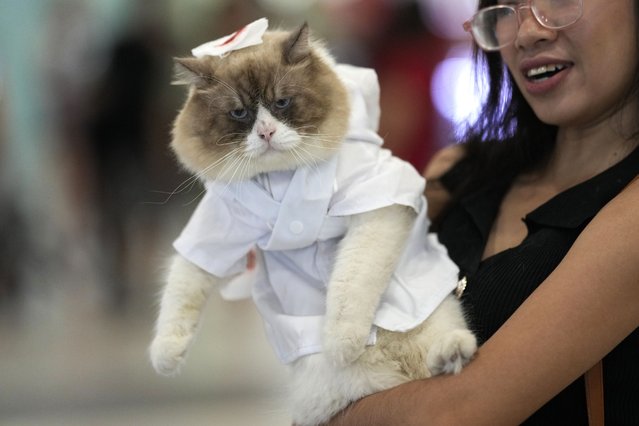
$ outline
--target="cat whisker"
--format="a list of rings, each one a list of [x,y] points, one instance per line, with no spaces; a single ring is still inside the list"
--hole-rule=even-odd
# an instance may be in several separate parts
[[[337,135],[326,133],[321,133],[317,132],[313,133],[307,132],[302,132],[298,131],[298,134],[308,137],[325,137],[334,138],[338,137]]]
[[[309,135],[314,134],[319,134],[319,128],[315,125],[307,125],[303,126],[295,127],[294,130],[300,134],[305,134]],[[302,132],[303,129],[315,129],[315,133]]]
[[[214,110],[213,105],[217,102],[222,99],[238,99],[238,95],[234,94],[235,95],[225,95],[213,96],[209,94],[208,93],[206,98],[207,104],[207,110],[210,112]]]
[[[308,87],[302,85],[292,84],[287,84],[282,87],[282,88],[291,89],[296,89],[302,92],[308,93],[312,93],[312,89]]]
[[[235,172],[233,176],[233,180],[243,180],[248,174],[249,166],[253,157],[253,154],[245,154],[239,156],[237,165],[235,167]]]
[[[188,186],[189,190],[199,181],[206,179],[206,174],[213,169],[223,162],[230,156],[236,154],[239,149],[235,149],[213,163],[204,168],[203,170],[195,174],[195,175],[181,183],[170,195],[165,201],[165,203],[174,195],[178,193],[183,192]],[[200,198],[202,194],[206,192],[206,188],[195,196],[192,200],[185,204],[185,207],[193,203]]]
[[[326,146],[322,144],[316,144],[304,142],[302,141],[300,144],[305,146],[309,148],[314,148],[318,149],[318,148],[323,151],[339,151],[340,147],[339,146],[333,147]]]
[[[158,202],[144,202],[144,204],[149,205],[165,205],[171,200],[173,196],[188,190],[190,191],[197,182],[198,181],[197,176],[190,176],[182,182],[178,184],[176,188],[171,191],[151,191],[151,192],[160,194],[168,196],[162,201]]]
[[[343,137],[341,135],[337,135],[326,133],[321,133],[317,132],[313,133],[309,132],[298,131],[298,133],[302,136],[308,137],[329,138],[336,139],[334,138],[339,138]]]
[[[240,96],[236,89],[228,83],[215,76],[209,76],[210,80],[218,83],[230,91],[237,97],[239,98]]]
[[[314,169],[313,164],[307,161],[307,159],[300,153],[299,153],[297,148],[293,149],[293,150],[289,151],[293,157],[294,156],[297,159],[302,166],[306,166],[310,169]],[[316,163],[315,166],[317,166]]]
[[[298,134],[301,138],[306,140],[311,139],[309,140],[328,141],[333,141],[337,139],[334,136],[330,135],[310,134],[306,134],[302,133],[302,134],[298,133]]]
[[[328,150],[338,150],[341,148],[338,146],[327,146],[326,143],[331,143],[335,141],[331,139],[324,139],[310,138],[310,141],[303,138],[301,140],[301,144],[302,144],[309,147],[314,147],[323,149]],[[312,141],[316,141],[318,143],[312,143]]]
[[[292,150],[297,158],[299,158],[301,163],[305,165],[314,173],[315,173],[321,184],[322,179],[322,175],[319,171],[319,165],[316,159],[320,159],[302,147],[298,146]],[[302,154],[306,154],[306,158],[304,155]]]
[[[251,172],[252,156],[244,156],[241,170],[240,177],[241,180],[245,180],[249,178]],[[246,185],[241,185],[240,187],[242,191],[246,189]]]
[[[237,171],[241,168],[248,170],[252,158],[249,154],[249,156],[238,154],[232,160],[227,166],[223,172],[220,176],[224,176],[226,172],[232,169],[234,173],[227,179],[222,179],[226,181],[226,184],[222,191],[222,193],[226,192],[231,184],[234,182]],[[241,173],[239,177],[242,177]]]
[[[213,163],[209,165],[195,175],[197,178],[201,179],[205,178],[206,174],[213,169],[222,163],[226,162],[227,161],[229,157],[231,157],[236,154],[242,149],[238,147],[232,150],[219,159]]]
[[[282,80],[289,75],[289,74],[293,69],[294,68],[289,68],[284,74],[284,75],[280,77],[277,81],[275,85],[277,87],[281,84]],[[278,68],[277,72],[279,75],[280,68]],[[287,87],[289,85],[287,85],[283,87]]]
[[[244,136],[244,134],[242,133],[229,133],[219,138],[216,142],[216,146],[222,146],[231,145],[239,143],[241,143],[243,139],[239,138],[230,142],[222,143],[220,142],[224,139],[227,138],[240,136]]]
[[[231,156],[235,155],[239,150],[239,148],[228,153],[223,157],[219,159],[215,162],[211,164],[206,167],[201,171],[194,175],[193,180],[191,187],[197,180],[206,180],[206,174],[210,171],[224,162]],[[192,200],[185,204],[185,206],[190,205],[199,199],[206,190],[206,189],[196,195]]]
[[[332,151],[336,152],[339,151],[339,147],[326,147],[322,145],[318,145],[303,143],[303,142],[299,145],[302,145],[317,152],[318,151]]]
[[[244,162],[245,156],[238,152],[241,150],[238,148],[233,151],[237,154],[231,160],[231,161],[225,164],[225,168],[219,177],[224,177],[224,179],[230,182],[234,180],[238,171],[239,166]],[[231,175],[227,180],[226,177],[227,171],[232,171]]]
[[[182,205],[185,207],[186,207],[194,203],[200,199],[207,191],[206,188],[204,188],[190,201]]]
[[[323,161],[323,159],[307,149],[302,146],[298,145],[293,148],[292,152],[298,155],[298,156],[306,165],[312,166],[308,161],[310,159],[315,167],[319,167],[318,166],[317,160]],[[305,158],[302,154],[306,154]],[[304,145],[303,141],[301,145]]]
[[[238,153],[239,150],[233,150],[228,154],[224,157],[228,160],[230,156],[230,163],[234,164],[237,162],[237,158],[241,156]],[[224,163],[216,181],[221,182],[225,181],[223,178],[229,169],[228,163]],[[226,185],[224,187],[221,192],[221,194],[225,193],[231,183],[231,180],[226,180]]]
[[[209,102],[211,102],[216,101],[222,99],[236,99],[237,97],[237,95],[224,95],[212,96],[211,94],[207,94],[208,96],[206,97]]]

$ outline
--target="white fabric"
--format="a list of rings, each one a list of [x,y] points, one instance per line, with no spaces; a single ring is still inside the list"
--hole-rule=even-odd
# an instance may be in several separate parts
[[[326,289],[337,244],[348,228],[350,216],[396,204],[412,207],[419,215],[404,254],[378,309],[374,325],[389,330],[406,331],[421,323],[455,287],[458,270],[436,239],[427,235],[426,203],[422,195],[425,181],[412,167],[380,147],[382,141],[375,132],[379,115],[377,81],[373,71],[339,66],[340,75],[349,88],[352,106],[351,127],[341,148],[331,160],[310,168],[301,167],[294,171],[267,173],[249,181],[236,183],[206,182],[207,192],[174,246],[180,254],[211,274],[226,277],[246,271],[246,254],[255,246],[260,252],[252,296],[264,320],[268,336],[282,362],[291,362],[301,356],[321,351],[321,327],[325,310]],[[245,288],[234,280],[222,290],[223,296],[230,299],[246,296]],[[374,327],[369,342],[374,342]]]
[[[199,45],[191,51],[194,57],[200,58],[206,56],[218,56],[222,57],[233,51],[262,43],[262,37],[268,27],[268,20],[265,18],[260,18],[231,34],[209,42]]]

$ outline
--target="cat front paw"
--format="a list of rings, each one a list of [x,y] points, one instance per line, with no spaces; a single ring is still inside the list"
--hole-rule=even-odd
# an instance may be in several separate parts
[[[342,323],[342,324],[330,326],[325,329],[323,346],[323,350],[329,360],[337,366],[345,366],[354,362],[364,353],[368,339],[369,333],[369,329],[364,329],[353,324]]]
[[[476,337],[468,330],[462,329],[458,329],[445,334],[433,343],[428,352],[426,362],[428,368],[433,375],[446,374],[458,374],[467,363],[471,360],[477,349],[477,344]]]
[[[190,340],[190,336],[163,335],[157,335],[150,346],[150,356],[153,367],[157,373],[167,376],[173,376],[177,374],[184,362],[186,356],[188,345]]]

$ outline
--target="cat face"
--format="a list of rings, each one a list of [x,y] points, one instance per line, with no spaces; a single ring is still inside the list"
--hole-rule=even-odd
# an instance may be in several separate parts
[[[308,29],[305,24],[300,30],[292,33],[270,31],[264,35],[262,44],[235,51],[224,57],[210,57],[177,59],[178,83],[190,85],[189,96],[174,125],[172,147],[180,162],[189,170],[203,179],[230,181],[244,180],[264,172],[293,169],[303,165],[312,165],[325,160],[334,154],[347,129],[349,113],[347,92],[332,68],[332,61],[321,47],[309,42]]]

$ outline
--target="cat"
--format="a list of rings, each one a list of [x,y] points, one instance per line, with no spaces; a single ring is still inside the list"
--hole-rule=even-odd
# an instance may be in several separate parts
[[[176,83],[189,85],[188,97],[174,124],[171,146],[182,166],[206,184],[206,193],[175,245],[178,253],[172,258],[161,301],[150,354],[153,366],[160,374],[171,375],[178,372],[197,330],[200,314],[213,287],[229,298],[241,296],[235,277],[245,271],[251,253],[256,264],[252,295],[265,321],[265,329],[279,358],[291,366],[290,400],[294,424],[301,426],[323,424],[352,401],[410,380],[446,373],[458,373],[473,356],[478,344],[468,328],[459,302],[452,292],[457,282],[457,269],[433,235],[427,235],[423,178],[410,166],[380,147],[381,139],[377,134],[379,89],[374,71],[337,64],[323,45],[310,37],[307,24],[294,31],[266,30],[261,43],[218,56],[176,58]]]

